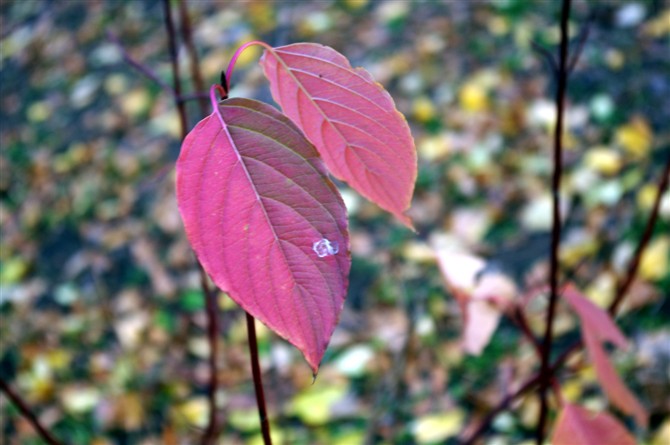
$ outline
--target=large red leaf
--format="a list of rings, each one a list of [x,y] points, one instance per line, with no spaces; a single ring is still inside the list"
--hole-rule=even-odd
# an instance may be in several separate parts
[[[617,373],[615,368],[609,360],[606,352],[603,347],[602,343],[608,341],[623,349],[627,344],[626,339],[607,313],[582,295],[574,285],[569,284],[563,292],[563,297],[572,307],[580,318],[582,335],[585,346],[595,367],[598,380],[612,403],[622,411],[633,416],[638,424],[644,428],[647,424],[648,414],[637,398],[625,385]]]
[[[618,420],[606,413],[599,413],[595,414],[579,406],[565,403],[558,417],[552,438],[552,445],[593,445],[597,444],[610,445],[635,445],[636,441]]]
[[[410,228],[411,220],[403,213],[409,208],[417,172],[416,150],[406,119],[396,108],[390,95],[362,68],[352,68],[347,59],[332,48],[312,43],[299,43],[276,48],[267,48],[260,62],[270,83],[273,97],[287,116],[301,128],[309,140],[317,147],[330,171],[337,177],[347,182],[360,193],[397,217]]]
[[[215,113],[202,120],[185,138],[177,164],[177,199],[187,236],[201,263],[214,282],[249,313],[300,349],[315,373],[335,327],[345,298],[351,261],[345,207],[336,187],[327,177],[325,168],[317,152],[294,125],[273,107],[247,99],[228,99],[219,104],[221,118]]]

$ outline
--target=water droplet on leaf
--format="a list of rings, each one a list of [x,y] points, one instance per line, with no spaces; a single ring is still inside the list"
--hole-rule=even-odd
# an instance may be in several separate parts
[[[331,255],[336,255],[339,251],[339,244],[335,241],[331,241],[324,238],[314,242],[313,247],[314,252],[321,258]]]

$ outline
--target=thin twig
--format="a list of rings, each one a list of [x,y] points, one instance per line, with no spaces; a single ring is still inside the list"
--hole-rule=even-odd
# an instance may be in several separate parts
[[[551,382],[550,365],[553,336],[553,325],[558,297],[559,252],[561,230],[560,207],[560,189],[562,170],[562,144],[565,96],[567,83],[568,33],[568,23],[570,12],[571,0],[563,0],[561,15],[561,36],[559,64],[555,102],[557,111],[554,139],[554,171],[552,181],[552,230],[550,268],[550,296],[544,336],[542,344],[542,358],[540,374],[541,375],[539,392],[540,404],[540,411],[536,434],[536,441],[538,445],[543,443],[545,435],[545,428],[548,412],[548,405],[547,390]]]
[[[531,40],[531,47],[539,54],[543,57],[550,67],[551,71],[555,75],[558,71],[558,67],[555,60],[553,55],[543,46],[537,42]]]
[[[198,261],[201,286],[206,304],[207,328],[210,351],[209,363],[210,379],[208,390],[209,414],[208,424],[203,435],[201,443],[205,445],[214,444],[219,433],[218,412],[216,401],[216,395],[218,391],[218,373],[217,369],[218,355],[218,335],[219,329],[217,295],[209,286],[206,273]],[[188,119],[185,105],[181,93],[181,81],[174,23],[169,0],[163,0],[165,23],[168,36],[168,43],[173,75],[173,88],[176,105],[179,113],[182,139],[186,137],[188,130],[187,125]]]
[[[248,338],[253,379],[262,434],[263,440],[265,445],[271,445],[272,443],[270,432],[270,428],[262,382],[262,378],[259,361],[258,349],[255,325],[255,319],[247,312],[246,317]]]
[[[218,372],[217,368],[218,358],[218,339],[219,327],[217,297],[216,292],[211,290],[208,285],[206,274],[198,262],[201,280],[201,285],[206,303],[207,329],[208,340],[210,348],[209,363],[209,380],[208,393],[209,415],[207,426],[204,433],[201,441],[202,445],[215,444],[220,430],[218,411],[216,400],[218,389]]]
[[[614,316],[633,282],[637,274],[642,256],[652,236],[655,223],[658,217],[661,202],[666,189],[667,189],[670,176],[670,154],[666,162],[661,178],[658,184],[656,198],[652,210],[641,239],[634,256],[629,265],[628,271],[625,277],[617,287],[617,293],[609,308],[609,313]]]
[[[181,26],[181,34],[189,56],[189,59],[192,81],[196,91],[205,91],[205,85],[199,63],[199,59],[193,38],[191,22],[188,12],[187,5],[185,0],[179,0],[179,7]],[[198,102],[202,116],[200,117],[205,117],[208,113],[209,100],[206,96],[199,98]]]
[[[567,72],[570,73],[572,72],[578,62],[580,58],[584,48],[590,32],[592,17],[590,17],[586,24],[583,27],[577,41],[575,50],[572,55],[568,64]]]
[[[150,68],[134,59],[123,45],[117,35],[111,31],[109,29],[106,34],[108,39],[118,47],[125,62],[137,70],[147,78],[160,86],[164,90],[169,92],[174,96],[176,96],[175,90],[166,82],[162,79]]]
[[[173,89],[175,97],[181,97],[181,82],[175,29],[169,0],[163,0],[165,24],[168,36],[168,44],[173,76]],[[188,123],[185,105],[183,102],[175,101],[178,111],[182,136],[182,139],[186,137],[188,131],[187,127]]]
[[[23,416],[33,427],[44,441],[51,445],[62,445],[62,443],[55,438],[42,424],[27,404],[9,385],[5,380],[0,377],[0,390],[7,395],[10,400],[16,407]]]
[[[149,67],[133,58],[124,46],[116,34],[111,31],[106,32],[108,40],[115,44],[118,48],[125,62],[132,67],[149,80],[157,84],[163,90],[173,96],[177,102],[188,102],[194,100],[198,100],[200,101],[209,97],[208,93],[203,89],[193,93],[177,95],[172,86],[171,86],[163,80]]]

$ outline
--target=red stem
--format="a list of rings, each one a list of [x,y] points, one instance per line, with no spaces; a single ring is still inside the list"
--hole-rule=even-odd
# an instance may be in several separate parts
[[[230,89],[231,79],[236,62],[240,55],[249,47],[254,45],[258,45],[264,47],[267,51],[272,51],[272,47],[265,43],[261,41],[252,41],[244,44],[237,49],[230,61],[227,69],[225,74],[226,82],[228,86],[228,89]]]
[[[193,40],[191,21],[188,12],[187,5],[185,0],[179,0],[179,7],[181,26],[181,32],[183,40],[186,46],[190,61],[191,78],[196,91],[205,91],[205,85],[199,63],[198,53]],[[204,117],[208,114],[208,110],[206,97],[199,97],[198,101],[202,117]]]
[[[205,300],[206,308],[208,340],[210,348],[209,366],[210,376],[208,391],[209,415],[208,424],[203,435],[201,443],[206,445],[215,444],[220,428],[218,422],[216,396],[218,389],[217,353],[218,349],[218,315],[217,294],[209,286],[206,273],[198,261],[201,286]],[[168,44],[172,68],[175,102],[179,115],[182,140],[186,137],[188,130],[187,126],[188,120],[185,104],[181,97],[181,81],[175,29],[169,0],[163,0],[165,16],[165,24],[168,36]]]
[[[246,317],[248,338],[253,379],[261,428],[263,439],[265,445],[272,445],[269,421],[267,414],[266,404],[262,382],[262,378],[259,361],[257,339],[255,325],[255,320],[250,314],[246,313]]]
[[[568,23],[570,12],[571,0],[563,0],[561,15],[561,35],[559,65],[557,75],[557,88],[555,100],[557,112],[554,140],[554,171],[552,181],[552,190],[553,200],[552,204],[553,216],[551,246],[550,273],[550,295],[545,332],[542,344],[542,359],[541,363],[539,396],[540,400],[540,411],[536,434],[536,443],[540,445],[544,442],[546,424],[548,413],[548,405],[547,390],[551,382],[550,363],[553,338],[553,324],[558,296],[559,251],[561,230],[560,207],[560,187],[562,171],[562,144],[564,113],[564,105],[568,74],[567,70],[568,56]]]
[[[668,183],[670,179],[670,155],[666,158],[666,163],[658,186],[656,198],[649,218],[642,237],[634,256],[629,265],[628,272],[617,288],[617,293],[609,308],[609,312],[612,316],[616,315],[617,310],[631,286],[637,274],[643,253],[652,237],[654,226],[659,214],[660,206],[665,191],[668,187]]]
[[[32,411],[27,404],[9,385],[9,384],[0,377],[0,390],[5,393],[10,400],[16,407],[23,416],[34,428],[42,439],[50,445],[64,445],[56,439],[40,422],[36,415]]]

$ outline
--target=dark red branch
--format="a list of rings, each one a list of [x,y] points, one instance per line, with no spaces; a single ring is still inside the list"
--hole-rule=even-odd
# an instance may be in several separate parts
[[[210,379],[208,391],[209,413],[208,424],[203,435],[201,443],[205,445],[215,444],[220,428],[218,421],[218,408],[216,402],[216,395],[218,391],[218,373],[217,369],[218,353],[218,334],[219,330],[217,296],[216,292],[209,287],[207,276],[201,264],[198,262],[201,286],[205,300],[206,306],[208,340],[210,348],[209,366],[210,370]],[[186,137],[188,130],[188,119],[184,101],[178,98],[182,98],[181,89],[181,81],[175,29],[169,0],[164,0],[165,24],[168,37],[168,44],[172,68],[175,102],[179,114],[182,139]],[[196,65],[195,69],[200,70]],[[185,9],[184,13],[188,15]]]
[[[51,445],[62,445],[62,443],[55,438],[40,422],[36,415],[32,411],[25,401],[9,386],[9,384],[0,377],[0,390],[7,395],[10,401],[14,404],[21,414],[34,428],[42,439],[47,443]]]
[[[191,22],[187,7],[185,0],[179,0],[179,7],[181,26],[181,34],[186,47],[189,58],[192,81],[196,91],[206,91],[205,85],[200,67],[198,54],[194,43]],[[200,111],[203,118],[208,114],[209,101],[207,97],[201,97],[198,102],[200,107]]]
[[[149,80],[155,83],[175,98],[176,101],[181,102],[187,102],[193,100],[206,100],[208,96],[204,89],[199,89],[198,92],[187,94],[177,95],[173,87],[160,78],[151,68],[133,58],[128,51],[123,45],[118,37],[115,33],[108,31],[107,36],[108,40],[117,46],[125,62],[132,67]]]
[[[561,34],[560,51],[555,102],[557,113],[554,135],[554,148],[553,152],[554,164],[554,171],[552,181],[552,225],[550,271],[550,296],[547,312],[545,332],[542,344],[542,358],[540,372],[540,386],[539,390],[540,406],[540,411],[536,434],[537,445],[544,443],[545,428],[548,412],[548,405],[547,390],[551,382],[550,363],[553,338],[553,323],[558,299],[559,251],[561,229],[560,208],[560,187],[562,172],[562,144],[565,98],[568,73],[567,69],[568,57],[568,23],[570,12],[571,0],[563,0],[561,15]]]
[[[248,338],[253,379],[262,434],[265,445],[271,445],[272,443],[270,432],[270,428],[262,382],[262,378],[259,361],[258,349],[255,325],[255,320],[250,314],[246,313],[246,317]]]
[[[651,239],[656,221],[658,218],[659,210],[663,195],[667,189],[670,176],[670,154],[666,160],[665,166],[658,184],[656,198],[651,213],[644,230],[643,235],[639,243],[634,256],[629,265],[628,271],[625,277],[617,287],[617,293],[609,308],[609,312],[612,316],[616,315],[617,310],[627,293],[637,274],[642,255]]]
[[[173,89],[175,97],[181,97],[181,82],[175,29],[169,0],[163,0],[165,25],[168,36],[168,46],[170,57],[173,76]],[[183,102],[175,101],[179,114],[182,139],[186,137],[188,130],[188,123],[185,105]]]

